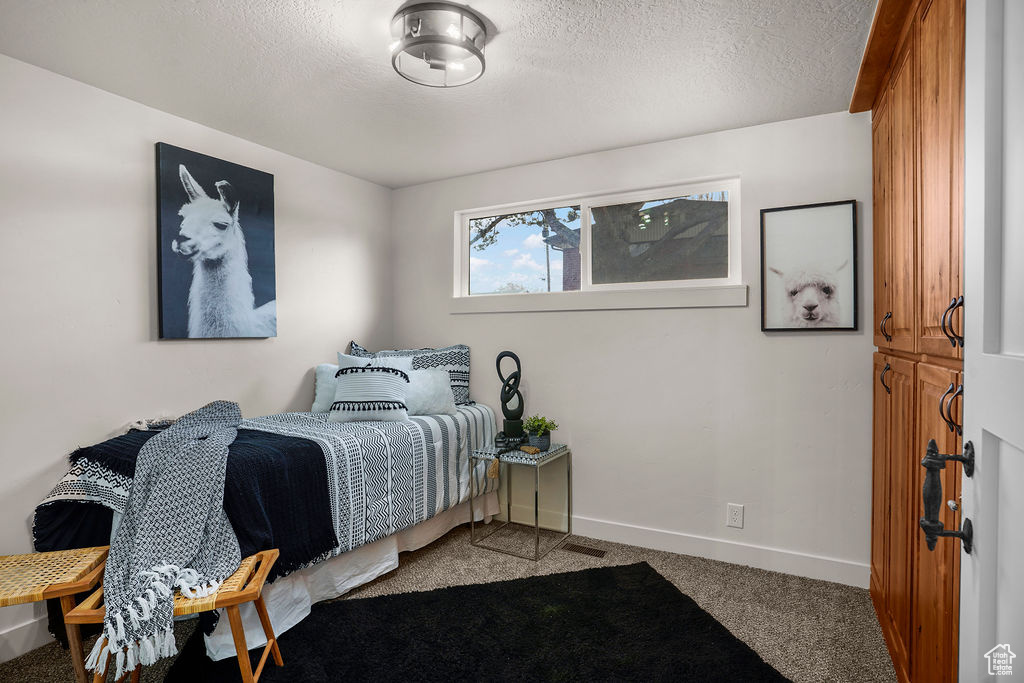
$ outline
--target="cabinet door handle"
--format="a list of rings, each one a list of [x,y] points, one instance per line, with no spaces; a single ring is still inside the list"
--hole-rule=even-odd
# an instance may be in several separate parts
[[[953,327],[953,315],[958,308],[963,310],[964,302],[964,298],[962,294],[955,301],[950,311],[948,324],[954,347],[958,344],[962,348],[964,345],[964,336],[961,334],[957,334]]]
[[[955,431],[959,437],[962,435],[962,425],[956,422],[953,416],[952,411],[953,405],[957,397],[962,397],[964,392],[964,388],[962,384],[960,384],[949,399],[946,405],[947,424],[949,425],[951,431]]]
[[[880,374],[879,379],[881,384],[885,390],[887,394],[891,394],[891,387],[885,383],[884,379],[887,372],[891,371],[891,367],[889,363],[887,363],[883,369]]]
[[[881,333],[888,343],[892,341],[892,336],[886,332],[885,327],[885,323],[892,318],[892,312],[887,312],[881,321],[879,327]]]
[[[956,338],[950,333],[949,322],[947,318],[956,305],[957,300],[954,297],[947,306],[941,316],[940,323],[940,329],[944,335],[954,348],[956,346]]]
[[[945,423],[951,432],[955,430],[954,426],[950,418],[947,417],[945,407],[945,400],[949,395],[955,391],[955,384],[951,382],[949,386],[939,400],[939,413],[941,418]]]

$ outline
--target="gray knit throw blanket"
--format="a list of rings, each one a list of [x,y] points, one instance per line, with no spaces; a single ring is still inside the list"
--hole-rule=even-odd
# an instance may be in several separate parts
[[[237,403],[218,400],[177,420],[173,425],[153,437],[140,449],[126,511],[111,545],[104,576],[105,621],[103,631],[85,665],[94,671],[103,666],[105,651],[116,660],[116,676],[177,653],[173,630],[173,592],[176,587],[185,597],[203,597],[212,593],[238,568],[241,559],[238,541],[222,506],[229,446],[234,440],[242,417]]]

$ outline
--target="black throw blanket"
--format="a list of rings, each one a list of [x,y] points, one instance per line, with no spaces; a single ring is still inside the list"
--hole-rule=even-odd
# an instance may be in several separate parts
[[[271,548],[279,548],[280,556],[271,573],[271,579],[291,572],[333,549],[337,543],[331,512],[325,461],[321,447],[315,441],[252,430],[240,429],[229,449],[224,500],[224,509],[238,538],[243,557]],[[85,509],[103,507],[70,502],[42,505],[36,510],[34,534],[37,552],[109,544],[111,512]],[[93,446],[76,450],[69,458],[72,465],[86,459],[127,477],[133,476],[138,452],[157,431],[133,431]]]
[[[224,498],[224,509],[237,536],[243,558],[268,548],[279,548],[280,556],[267,579],[272,580],[304,566],[335,548],[337,543],[331,511],[325,459],[321,447],[311,440],[240,428],[235,440],[229,447]],[[109,544],[113,511],[94,502],[55,501],[36,508],[33,532],[37,551],[61,550]],[[158,431],[132,431],[96,445],[76,450],[69,458],[72,465],[96,464],[125,477],[134,476],[137,455],[144,444]],[[51,608],[51,631],[63,641],[62,619],[55,622]]]

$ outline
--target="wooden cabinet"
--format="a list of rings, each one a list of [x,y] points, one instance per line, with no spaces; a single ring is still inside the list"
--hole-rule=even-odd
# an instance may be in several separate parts
[[[915,56],[912,35],[895,66],[889,97],[891,123],[890,136],[891,171],[889,241],[891,272],[888,280],[894,284],[889,290],[891,317],[888,323],[890,349],[911,352],[915,351],[917,333],[916,316],[917,312],[916,245],[916,139]]]
[[[880,90],[873,112],[873,144],[874,330],[875,345],[885,349],[960,359],[963,348],[952,345],[942,328],[944,314],[961,292],[960,265],[962,260],[964,0],[928,0],[921,3],[894,56],[886,82]],[[956,331],[962,330],[962,315],[959,309],[950,312],[949,325]]]
[[[873,472],[874,482],[884,488],[873,490],[873,550],[878,553],[877,570],[873,555],[872,595],[894,663],[903,680],[907,680],[906,664],[909,660],[912,623],[912,551],[916,525],[914,501],[907,494],[913,484],[916,468],[913,427],[916,401],[915,362],[898,357],[876,354],[875,367],[881,366],[876,378],[874,422],[886,437],[880,439],[876,433],[873,461],[885,470]]]
[[[962,0],[934,0],[922,7],[917,40],[919,63],[917,83],[919,159],[917,254],[919,291],[917,298],[919,326],[917,349],[919,353],[956,358],[961,358],[961,347],[953,347],[941,328],[943,314],[961,293],[960,270],[962,235],[962,166],[964,49],[963,30],[964,9]],[[962,330],[959,312],[954,312],[952,324]]]
[[[887,593],[888,577],[887,567],[889,511],[888,505],[889,495],[889,391],[886,377],[892,368],[883,353],[874,353],[873,411],[872,486],[871,544],[870,565],[870,590],[873,600],[882,601]]]
[[[880,102],[872,114],[873,202],[873,322],[874,344],[880,348],[890,348],[891,322],[891,312],[892,250],[890,242],[891,186],[891,147],[890,143],[891,127],[887,97],[884,92]]]
[[[949,539],[940,539],[933,551],[928,549],[923,533],[914,533],[913,581],[913,632],[911,636],[911,681],[938,681],[955,680],[957,666],[959,569],[960,543]],[[955,431],[950,430],[940,412],[947,408],[957,424],[960,418],[954,413],[960,401],[954,398],[955,388],[961,384],[961,373],[950,368],[919,362],[917,369],[917,432],[915,440],[915,452],[923,454],[930,439],[935,439],[940,453],[957,453],[960,449],[960,440]],[[955,463],[948,463],[942,474],[943,501],[952,501],[959,507],[960,469]],[[944,504],[940,509],[940,518],[947,529],[959,529],[960,514]],[[924,468],[918,464],[913,474],[913,488],[920,492],[924,481]],[[922,498],[917,496],[912,519],[920,519],[924,515]]]
[[[961,331],[962,309],[946,312],[960,295],[962,264],[964,0],[879,0],[854,100],[874,102],[872,112],[874,277],[874,341],[879,350],[874,359],[871,594],[899,680],[927,683],[956,680],[959,602],[959,541],[941,537],[933,551],[928,549],[918,521],[923,515],[922,487],[925,473],[920,464],[929,440],[935,438],[940,452],[955,453],[962,447],[955,432],[948,428],[946,418],[960,410],[961,398],[950,398],[962,383],[961,347],[952,345],[942,325],[944,317],[954,331]],[[961,466],[951,462],[942,473],[944,500],[958,501]],[[959,528],[959,512],[944,506],[941,514],[945,528]],[[874,94],[866,98],[860,79],[876,79]]]

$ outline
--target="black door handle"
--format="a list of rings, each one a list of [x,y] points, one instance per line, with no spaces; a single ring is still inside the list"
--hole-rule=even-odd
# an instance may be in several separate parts
[[[884,378],[887,372],[891,371],[891,367],[889,363],[887,363],[883,369],[880,374],[879,379],[881,384],[885,390],[887,394],[891,394],[891,390],[890,386],[885,383]]]
[[[950,418],[947,417],[945,408],[945,400],[949,395],[955,391],[955,384],[951,382],[949,386],[939,400],[939,413],[941,418],[946,424],[948,428],[951,432],[954,431],[954,426]]]
[[[881,321],[879,327],[881,333],[888,343],[892,341],[892,336],[886,332],[885,327],[885,323],[892,318],[892,312],[887,312]]]
[[[961,334],[957,334],[953,326],[953,315],[958,308],[962,309],[964,305],[964,298],[962,295],[955,299],[949,314],[948,325],[954,348],[958,343],[961,348],[964,346],[964,336]]]
[[[929,550],[934,550],[938,537],[953,537],[960,538],[965,552],[972,553],[973,526],[970,520],[965,517],[961,531],[946,530],[938,515],[942,504],[942,487],[940,471],[945,469],[946,461],[951,460],[962,462],[964,474],[969,477],[973,475],[974,463],[974,448],[971,442],[965,443],[963,455],[948,455],[939,453],[936,443],[933,438],[928,444],[925,456],[921,463],[926,470],[922,491],[924,507],[924,516],[919,521],[919,525],[925,534],[926,542]]]
[[[958,396],[962,397],[965,389],[961,383],[950,397],[946,405],[946,419],[951,431],[955,431],[959,437],[962,433],[962,425],[956,422],[952,414],[952,410],[954,402]]]
[[[941,316],[940,323],[940,328],[943,334],[954,348],[956,345],[956,338],[950,333],[949,324],[947,318],[956,305],[956,298],[953,298],[947,306]]]

